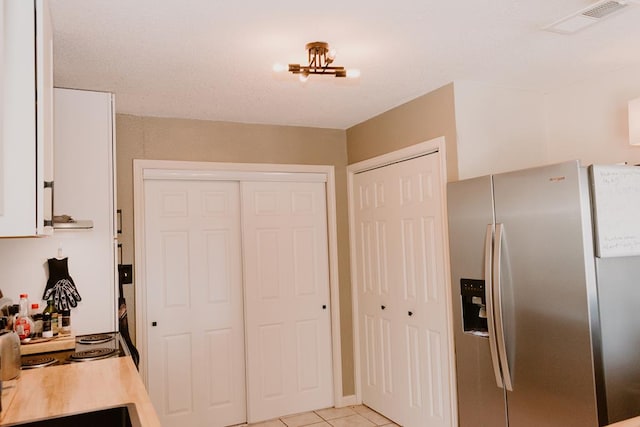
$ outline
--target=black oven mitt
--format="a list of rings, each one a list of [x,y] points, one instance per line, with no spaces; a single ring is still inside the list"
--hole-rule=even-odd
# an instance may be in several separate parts
[[[68,271],[68,258],[59,259],[55,258],[48,259],[49,277],[43,296],[43,300],[48,300],[53,296],[54,305],[58,311],[68,310],[77,306],[77,302],[81,301],[81,297]]]

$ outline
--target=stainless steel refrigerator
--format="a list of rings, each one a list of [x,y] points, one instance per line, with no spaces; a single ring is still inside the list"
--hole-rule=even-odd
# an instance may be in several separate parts
[[[599,426],[640,414],[640,270],[640,256],[596,260],[594,252],[589,173],[576,161],[454,182],[448,185],[448,209],[459,422],[460,427],[584,427]]]

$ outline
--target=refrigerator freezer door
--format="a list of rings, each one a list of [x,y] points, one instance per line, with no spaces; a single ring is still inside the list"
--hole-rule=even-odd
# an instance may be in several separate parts
[[[461,279],[485,280],[485,236],[488,225],[493,224],[493,208],[491,182],[490,176],[452,183],[448,185],[448,205],[449,237],[452,279],[452,294],[456,359],[459,427],[506,427],[506,412],[504,390],[496,385],[496,377],[493,367],[488,338],[463,332],[463,319],[461,293]]]
[[[582,222],[589,219],[581,192],[580,171],[578,162],[569,162],[556,165],[497,175],[493,179],[496,223],[504,224],[501,260],[502,296],[506,344],[513,389],[506,393],[510,427],[594,427],[598,425],[591,338],[588,292],[590,275],[587,269],[592,259],[587,256],[586,245],[591,245],[590,235],[586,237]]]

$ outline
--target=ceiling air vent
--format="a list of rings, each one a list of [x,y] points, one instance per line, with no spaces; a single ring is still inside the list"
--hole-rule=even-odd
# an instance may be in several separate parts
[[[627,4],[619,1],[606,1],[603,3],[597,3],[581,13],[582,15],[598,19],[602,18],[627,6]]]
[[[623,9],[628,6],[627,1],[621,0],[603,0],[593,4],[586,8],[570,15],[555,22],[544,28],[544,30],[565,34],[570,34],[582,29],[599,21],[604,18],[613,14]]]

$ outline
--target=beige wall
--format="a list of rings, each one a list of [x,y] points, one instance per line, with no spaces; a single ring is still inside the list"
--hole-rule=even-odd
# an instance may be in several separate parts
[[[617,70],[593,80],[582,81],[546,92],[508,88],[480,82],[455,81],[455,98],[458,165],[458,175],[459,179],[578,159],[583,165],[621,163],[640,164],[640,146],[629,146],[627,102],[640,96],[640,65]]]
[[[542,165],[548,163],[546,146],[545,107],[545,94],[540,91],[526,90],[472,81],[454,81],[455,99],[458,165],[458,178],[463,179]]]
[[[598,163],[619,163],[640,164],[640,146],[629,145],[628,108],[628,101],[640,97],[640,64],[620,69],[594,80],[577,82],[551,92],[546,96],[547,126],[547,149],[551,163],[574,159],[580,159],[584,165]]]
[[[447,171],[449,181],[575,159],[580,160],[584,165],[626,162],[632,164],[640,164],[640,146],[629,146],[628,134],[627,101],[640,97],[639,65],[618,70],[595,80],[578,82],[546,93],[498,86],[481,82],[457,81],[379,115],[347,130],[347,161],[351,164],[443,135],[446,141]]]
[[[370,119],[347,130],[347,148],[349,165],[355,163],[384,154],[441,136],[445,136],[448,181],[456,180],[458,175],[458,166],[456,142],[456,130],[453,83],[436,90]]]
[[[142,117],[121,114],[116,116],[118,209],[122,209],[123,234],[120,239],[123,244],[123,262],[133,264],[133,159],[177,160],[223,162],[335,165],[336,188],[340,293],[340,312],[342,347],[343,395],[355,394],[353,371],[353,341],[352,330],[346,183],[347,156],[345,131],[340,130],[230,123],[195,120]]]

